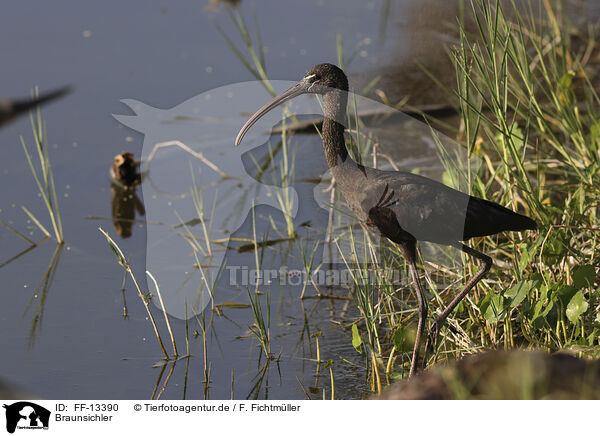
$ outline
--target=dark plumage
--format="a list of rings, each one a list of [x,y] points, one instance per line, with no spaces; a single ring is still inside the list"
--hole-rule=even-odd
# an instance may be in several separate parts
[[[137,185],[141,183],[142,179],[142,175],[138,172],[139,162],[135,161],[133,153],[127,152],[122,152],[114,157],[112,165],[110,169],[111,185],[111,208],[114,226],[118,234],[125,239],[132,235],[132,227],[135,220],[136,210],[138,214],[143,216],[145,213],[144,205],[137,196],[135,190]]]
[[[111,179],[120,186],[127,188],[133,187],[141,183],[141,175],[138,171],[139,164],[134,160],[134,155],[129,152],[122,152],[114,157],[110,172]]]
[[[0,126],[33,109],[35,106],[40,105],[59,98],[70,92],[71,88],[69,87],[65,87],[43,94],[35,98],[30,99],[0,100]]]
[[[495,203],[468,195],[425,177],[406,172],[384,171],[368,168],[362,168],[363,177],[345,178],[342,192],[353,192],[349,197],[345,197],[350,208],[360,221],[395,242],[400,243],[407,238],[447,245],[451,245],[457,241],[464,241],[474,237],[494,234],[507,230],[519,230],[536,229],[536,223],[529,218],[514,212]],[[365,180],[369,180],[369,186],[364,186]]]
[[[302,80],[256,112],[241,129],[236,139],[237,146],[246,132],[262,115],[283,102],[303,93],[323,94],[324,117],[322,132],[325,156],[335,180],[349,207],[361,223],[371,230],[398,244],[409,264],[419,306],[419,319],[410,375],[416,371],[421,338],[424,334],[427,315],[427,303],[416,269],[416,241],[424,241],[453,246],[479,259],[482,263],[481,268],[438,317],[431,327],[426,346],[434,345],[440,328],[449,314],[464,297],[489,270],[492,264],[491,258],[461,243],[473,237],[490,235],[509,230],[518,231],[536,228],[536,223],[528,217],[516,213],[495,203],[468,195],[425,177],[406,172],[384,171],[359,165],[349,157],[345,144],[343,122],[346,112],[348,81],[342,70],[332,64],[319,64],[310,69]]]

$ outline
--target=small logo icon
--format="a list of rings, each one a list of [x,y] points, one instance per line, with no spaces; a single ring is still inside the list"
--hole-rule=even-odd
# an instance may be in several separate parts
[[[48,429],[50,416],[51,412],[45,408],[34,403],[25,401],[21,401],[8,405],[2,405],[6,410],[6,428],[9,433],[14,433],[17,428],[22,429]]]

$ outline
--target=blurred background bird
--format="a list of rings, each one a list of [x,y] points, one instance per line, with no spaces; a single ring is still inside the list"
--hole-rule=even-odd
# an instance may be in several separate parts
[[[26,113],[35,107],[55,100],[68,94],[71,90],[71,86],[66,86],[31,98],[11,99],[4,99],[0,100],[0,127]]]

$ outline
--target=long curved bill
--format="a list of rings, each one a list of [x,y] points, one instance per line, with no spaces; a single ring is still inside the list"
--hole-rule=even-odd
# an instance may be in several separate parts
[[[299,95],[309,92],[308,90],[310,83],[304,79],[303,79],[262,107],[246,122],[239,132],[235,141],[235,145],[238,146],[246,133],[254,123],[260,119],[265,114],[275,107]]]

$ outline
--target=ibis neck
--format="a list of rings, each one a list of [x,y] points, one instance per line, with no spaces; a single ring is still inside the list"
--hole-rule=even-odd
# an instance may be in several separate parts
[[[343,121],[346,114],[346,104],[347,100],[346,93],[340,90],[329,93],[324,96],[323,101],[324,118],[322,136],[323,134],[323,143],[326,159],[329,167],[333,168],[345,162],[348,158],[348,153],[345,145]]]
[[[329,168],[333,168],[346,161],[348,157],[348,153],[345,145],[344,132],[344,126],[337,122],[329,118],[325,117],[323,124],[323,144],[325,152],[325,155]]]

